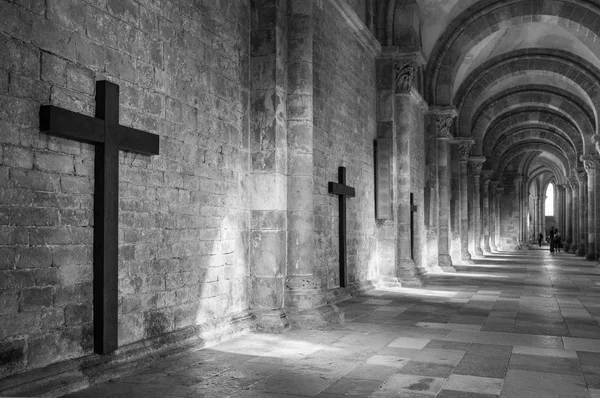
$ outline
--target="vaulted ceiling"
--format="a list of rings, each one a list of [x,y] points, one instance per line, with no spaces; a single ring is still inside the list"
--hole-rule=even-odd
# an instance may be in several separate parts
[[[378,37],[384,45],[419,47],[428,61],[425,72],[425,97],[431,106],[454,106],[458,112],[454,132],[455,136],[472,138],[475,142],[471,154],[487,158],[484,168],[494,171],[496,177],[521,176],[531,181],[564,184],[583,174],[581,156],[594,154],[594,143],[597,138],[600,109],[600,2],[591,0],[379,0]]]

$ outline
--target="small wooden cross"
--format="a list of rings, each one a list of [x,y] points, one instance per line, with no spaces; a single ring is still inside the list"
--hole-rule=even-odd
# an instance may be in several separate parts
[[[338,172],[338,183],[334,182],[329,182],[328,191],[331,194],[338,195],[339,203],[339,244],[340,258],[339,263],[340,283],[340,287],[346,287],[347,283],[346,266],[347,262],[346,245],[346,197],[355,197],[355,188],[346,185],[346,167],[339,167]]]
[[[118,348],[118,205],[119,201],[118,188],[119,179],[118,175],[119,149],[147,155],[155,155],[159,153],[159,136],[139,130],[119,125],[119,85],[106,81],[97,81],[96,86],[96,107],[95,118],[53,106],[42,106],[40,110],[40,130],[45,133],[64,138],[95,144],[94,228],[94,284],[93,289],[94,321],[94,349],[96,353],[103,354],[110,353]]]
[[[411,247],[411,259],[415,260],[414,259],[414,212],[415,214],[418,210],[418,206],[414,204],[414,194],[410,192],[410,212],[411,210],[410,217],[410,231],[411,235],[410,239]]]

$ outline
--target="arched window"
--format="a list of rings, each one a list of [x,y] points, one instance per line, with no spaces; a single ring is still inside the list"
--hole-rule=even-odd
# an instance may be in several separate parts
[[[547,187],[546,193],[545,206],[545,216],[554,216],[554,184],[550,183]]]

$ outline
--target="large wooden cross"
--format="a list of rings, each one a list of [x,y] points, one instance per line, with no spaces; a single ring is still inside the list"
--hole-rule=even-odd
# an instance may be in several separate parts
[[[355,197],[355,188],[346,185],[346,167],[339,167],[338,172],[338,183],[334,182],[329,182],[329,187],[328,192],[331,194],[338,195],[339,201],[339,263],[340,287],[346,287],[347,283],[346,266],[347,262],[346,245],[346,197]]]
[[[96,86],[96,105],[95,118],[53,106],[42,106],[40,112],[40,128],[42,132],[59,137],[95,144],[94,230],[94,280],[93,291],[94,321],[94,349],[96,353],[103,354],[110,353],[118,348],[118,205],[119,201],[118,188],[119,180],[118,175],[119,149],[149,155],[159,154],[159,136],[139,130],[119,125],[119,85],[106,81],[97,81]]]
[[[414,204],[414,194],[410,192],[410,232],[411,236],[410,237],[410,241],[411,259],[415,260],[414,259],[414,215],[418,210],[417,205]]]

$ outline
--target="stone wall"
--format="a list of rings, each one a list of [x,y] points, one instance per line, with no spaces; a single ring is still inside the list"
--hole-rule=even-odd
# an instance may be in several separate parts
[[[317,258],[324,286],[331,289],[339,286],[338,197],[328,194],[328,181],[338,181],[338,166],[347,167],[347,184],[356,188],[356,197],[347,199],[347,238],[348,278],[349,284],[375,278],[377,271],[375,267],[375,228],[373,147],[376,136],[375,111],[375,56],[359,43],[341,15],[329,2],[325,1],[322,9],[315,13],[314,74],[314,123],[315,219]]]
[[[72,0],[20,1],[0,0],[0,249],[0,377],[92,353],[92,209],[94,149],[89,145],[40,134],[38,112],[41,104],[51,104],[94,116],[94,81],[105,78],[120,85],[120,123],[160,135],[160,156],[151,157],[120,153],[119,282],[119,345],[124,345],[192,325],[212,322],[247,309],[247,272],[249,215],[244,178],[248,170],[248,69],[249,1],[187,1],[169,2],[121,0]]]

